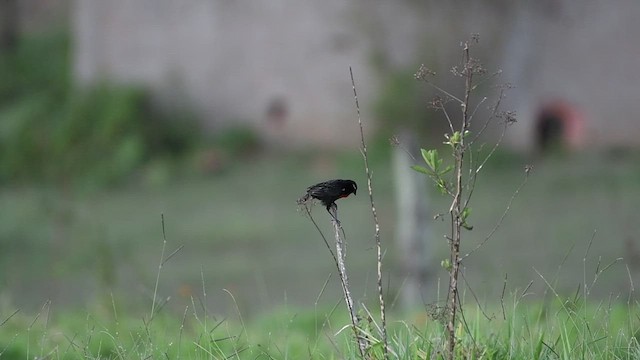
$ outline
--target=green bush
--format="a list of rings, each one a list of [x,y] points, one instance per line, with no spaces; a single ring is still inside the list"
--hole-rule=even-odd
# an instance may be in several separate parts
[[[249,154],[255,151],[260,145],[260,141],[258,136],[253,129],[247,126],[238,125],[219,132],[218,135],[213,138],[213,145],[231,156],[240,156]]]
[[[52,31],[51,33],[37,36],[26,36],[19,41],[14,51],[8,51],[0,52],[0,108],[7,104],[26,97],[35,96],[44,94],[51,99],[62,100],[67,96],[71,80],[70,39],[66,32]]]
[[[12,105],[0,109],[0,179],[5,181],[30,180],[60,181],[64,182],[87,181],[99,185],[109,185],[124,178],[153,156],[172,156],[184,154],[195,144],[197,137],[194,127],[187,118],[180,122],[188,131],[177,132],[173,123],[180,120],[174,117],[170,119],[153,113],[145,92],[137,89],[101,85],[82,91],[77,91],[62,104],[57,104],[49,96],[26,96]]]
[[[71,84],[68,57],[69,49],[67,36],[58,35],[44,38],[24,39],[13,53],[0,55],[0,182],[13,182],[17,181],[69,183],[84,182],[99,186],[112,184],[124,179],[152,157],[168,159],[185,154],[196,145],[200,136],[189,114],[161,115],[153,110],[146,92],[137,88],[101,84],[88,88],[74,88]]]

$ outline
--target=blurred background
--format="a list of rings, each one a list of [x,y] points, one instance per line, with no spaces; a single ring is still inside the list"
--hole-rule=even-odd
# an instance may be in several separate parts
[[[436,92],[413,77],[421,63],[437,73],[434,82],[458,95],[464,86],[449,70],[461,60],[460,44],[476,32],[481,36],[471,56],[481,59],[489,74],[503,72],[478,86],[473,102],[486,98],[472,127],[479,132],[503,84],[512,83],[501,108],[517,112],[517,123],[508,128],[503,142],[481,172],[471,201],[473,230],[464,233],[463,253],[473,250],[495,227],[525,176],[524,165],[535,166],[494,235],[464,263],[465,289],[483,303],[498,304],[504,286],[510,292],[527,288],[533,299],[544,296],[547,280],[562,294],[573,295],[580,284],[599,278],[591,294],[602,299],[628,293],[640,272],[637,202],[640,197],[640,109],[637,37],[640,33],[640,5],[636,0],[452,1],[344,1],[96,0],[0,0],[0,309],[38,310],[48,298],[57,309],[111,308],[113,299],[125,310],[147,309],[151,302],[161,257],[165,253],[157,296],[179,315],[192,298],[202,299],[212,311],[224,313],[235,307],[223,289],[233,293],[242,314],[249,317],[282,307],[331,306],[340,300],[340,287],[331,258],[313,224],[295,205],[307,186],[332,178],[352,178],[361,186],[358,195],[338,202],[348,245],[347,260],[356,299],[375,302],[375,267],[374,230],[367,193],[349,67],[353,67],[370,153],[375,198],[381,223],[388,297],[392,309],[417,309],[442,299],[448,275],[439,262],[447,256],[447,222],[436,216],[448,211],[450,199],[439,194],[428,179],[408,169],[418,148],[441,148],[447,120],[428,106]],[[478,156],[487,155],[505,128],[499,119],[488,124]],[[332,234],[328,216],[320,205],[312,213],[326,235]],[[388,142],[397,135],[400,147]],[[450,113],[460,110],[450,102]]]

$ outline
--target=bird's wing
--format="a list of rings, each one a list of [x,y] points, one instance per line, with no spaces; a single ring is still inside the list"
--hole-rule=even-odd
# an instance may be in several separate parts
[[[324,197],[325,198],[337,198],[340,196],[342,188],[339,185],[332,181],[326,181],[312,186],[307,189],[308,194],[316,198]]]

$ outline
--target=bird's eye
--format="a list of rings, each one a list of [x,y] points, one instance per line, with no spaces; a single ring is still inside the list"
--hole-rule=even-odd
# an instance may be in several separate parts
[[[346,188],[342,188],[342,191],[346,191]]]

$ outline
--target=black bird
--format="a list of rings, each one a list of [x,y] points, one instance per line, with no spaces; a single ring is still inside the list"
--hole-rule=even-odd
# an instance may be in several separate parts
[[[346,198],[352,193],[356,196],[357,184],[352,180],[336,179],[322,182],[307,188],[305,195],[298,199],[298,204],[302,204],[313,198],[320,200],[331,216],[335,219],[330,210],[333,206],[336,206],[335,201],[341,198]]]

